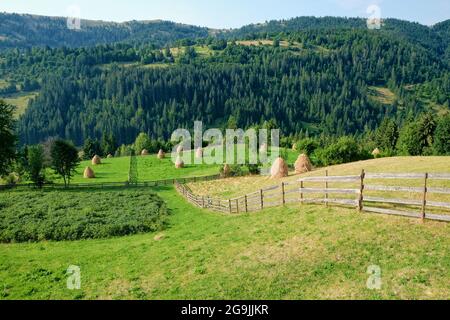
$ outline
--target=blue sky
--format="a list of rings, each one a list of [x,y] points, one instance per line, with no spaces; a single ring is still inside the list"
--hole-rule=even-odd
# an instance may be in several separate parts
[[[377,4],[381,10],[381,18],[393,17],[430,25],[450,18],[450,0],[130,0],[126,1],[106,0],[0,0],[0,11],[37,14],[55,16],[68,16],[72,5],[80,8],[81,18],[92,19],[98,19],[110,21],[145,20],[161,19],[216,28],[225,28],[238,27],[250,23],[263,22],[267,20],[309,15],[318,16],[352,16],[367,17],[367,9],[370,5]]]

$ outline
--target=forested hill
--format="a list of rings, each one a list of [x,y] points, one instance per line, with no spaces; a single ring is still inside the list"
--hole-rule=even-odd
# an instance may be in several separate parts
[[[66,18],[16,14],[0,13],[0,49],[9,48],[19,48],[42,47],[47,46],[56,48],[61,47],[71,47],[69,48],[92,46],[100,44],[111,44],[121,42],[137,44],[151,44],[161,47],[181,39],[193,39],[206,37],[212,35],[228,39],[250,39],[259,38],[263,32],[267,34],[313,30],[356,29],[367,29],[366,19],[360,18],[349,18],[327,17],[322,18],[308,17],[300,17],[287,20],[276,20],[258,24],[251,24],[237,29],[227,30],[215,30],[163,21],[133,21],[122,23],[82,20],[81,25],[81,30],[68,30]],[[394,19],[385,19],[381,32],[386,33],[421,45],[436,52],[439,56],[443,56],[450,46],[449,21],[442,22],[433,27],[429,27],[416,23]]]
[[[192,39],[208,36],[209,29],[165,21],[133,21],[122,23],[82,20],[80,30],[71,30],[67,28],[67,19],[62,17],[51,17],[31,15],[0,13],[0,49],[10,48],[53,47],[84,47],[121,42],[134,43],[149,43],[158,46],[163,46],[167,44],[175,42],[176,40],[189,38]]]
[[[450,97],[450,74],[448,66],[432,52],[417,44],[375,31],[346,29],[342,30],[313,30],[272,35],[253,41],[227,41],[208,38],[161,50],[152,47],[120,45],[78,49],[36,49],[26,52],[7,52],[2,67],[5,76],[40,75],[36,80],[41,88],[38,97],[31,102],[25,114],[20,118],[18,129],[22,143],[34,143],[56,136],[70,139],[79,145],[88,137],[99,138],[104,134],[113,134],[119,143],[131,143],[139,132],[146,132],[153,138],[169,138],[172,131],[180,127],[191,128],[194,120],[203,120],[206,127],[237,127],[245,128],[266,123],[279,127],[285,135],[304,133],[334,135],[355,134],[376,128],[386,116],[397,119],[399,123],[424,111],[448,112]]]
[[[249,39],[259,37],[261,33],[276,33],[297,31],[320,30],[353,29],[367,29],[367,19],[357,18],[323,17],[324,18],[310,17],[298,17],[293,19],[283,20],[275,20],[257,24],[251,24],[238,29],[224,31],[221,35],[227,38],[244,38]],[[449,30],[450,20],[445,21],[431,27],[412,22],[395,19],[384,19],[382,22],[382,28],[378,32],[413,42],[433,51],[440,55],[444,54],[450,43],[450,35]]]

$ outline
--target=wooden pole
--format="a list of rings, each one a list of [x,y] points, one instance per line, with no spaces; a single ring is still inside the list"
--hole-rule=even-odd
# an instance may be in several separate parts
[[[302,180],[300,183],[300,201],[302,205],[304,203],[303,199],[304,201],[303,190],[304,186],[304,182]]]
[[[231,200],[228,200],[229,208],[229,212],[232,213],[232,209]]]
[[[265,209],[264,208],[264,200],[263,191],[261,188],[260,193],[260,198],[261,210]]]
[[[427,198],[428,186],[427,188],[428,182],[428,178],[429,174],[427,172],[425,175],[424,182],[424,186],[423,199],[421,215],[422,222],[424,222],[426,217],[426,210]]]
[[[283,207],[286,203],[285,198],[285,184],[286,183],[282,182],[281,187],[282,203]]]
[[[364,168],[361,173],[360,180],[360,187],[358,199],[358,210],[360,213],[363,209],[363,203],[364,199],[363,197],[364,185],[365,173]]]
[[[248,213],[248,206],[247,195],[245,195],[245,212]]]
[[[325,190],[326,188],[325,195],[325,201],[326,199],[325,203],[327,207],[328,205],[328,187],[329,185],[327,180],[326,179],[325,186]],[[325,176],[328,177],[328,170],[325,171]]]
[[[239,206],[239,201],[240,200],[236,199],[236,203],[237,213],[238,215],[240,213]]]
[[[202,207],[205,208],[205,198],[206,197],[202,196]]]

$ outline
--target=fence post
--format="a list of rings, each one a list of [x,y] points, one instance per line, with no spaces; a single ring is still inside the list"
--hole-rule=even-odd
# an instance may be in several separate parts
[[[237,213],[238,215],[240,213],[239,206],[239,199],[236,199],[236,203]]]
[[[282,202],[283,207],[286,203],[285,200],[285,184],[283,181],[281,185],[282,201]]]
[[[248,206],[247,195],[245,195],[245,212],[248,213]]]
[[[265,209],[264,208],[264,198],[263,191],[261,188],[260,193],[260,198],[261,210]]]
[[[206,197],[202,196],[202,208],[205,208],[205,198]]]
[[[360,187],[358,199],[358,210],[360,213],[363,209],[363,203],[364,197],[363,199],[364,184],[365,174],[365,170],[363,169],[361,173],[360,180]]]
[[[232,209],[231,200],[228,200],[229,208],[230,215],[232,213]]]
[[[426,217],[426,210],[427,198],[428,186],[427,188],[428,182],[428,178],[429,174],[427,173],[425,173],[424,184],[423,201],[422,205],[422,209],[421,216],[422,222],[424,222]]]
[[[303,193],[304,183],[302,180],[300,183],[300,203],[303,204],[304,202],[304,197]]]
[[[325,203],[328,208],[328,186],[329,188],[328,180],[326,180],[325,185]],[[326,170],[325,173],[326,179],[328,176],[328,170]]]

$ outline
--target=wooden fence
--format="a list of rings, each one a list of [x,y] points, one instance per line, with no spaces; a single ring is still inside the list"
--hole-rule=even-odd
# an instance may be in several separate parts
[[[249,194],[236,198],[225,200],[208,196],[201,196],[194,194],[190,188],[181,182],[176,183],[176,189],[190,202],[200,207],[224,213],[236,214],[259,211],[267,208],[281,206],[291,203],[322,203],[326,205],[334,204],[354,207],[359,211],[372,213],[394,215],[450,222],[450,214],[436,214],[427,212],[430,208],[445,210],[450,209],[450,202],[440,202],[427,200],[429,196],[435,194],[450,195],[450,188],[442,187],[430,187],[429,185],[432,180],[450,181],[450,174],[420,174],[412,173],[402,174],[378,173],[370,174],[363,170],[360,175],[338,176],[328,176],[327,172],[325,176],[317,177],[307,177],[291,182],[284,182],[279,185],[265,188]],[[410,180],[419,181],[420,186],[416,187],[369,184],[375,180]],[[391,193],[401,192],[420,196],[420,200],[382,197],[376,197],[369,194],[375,192],[387,192]],[[406,210],[402,210],[377,206],[377,204],[396,206],[400,205],[407,206]],[[350,187],[343,187],[335,188],[329,186],[336,183],[350,185]],[[411,211],[410,206],[418,207],[417,211]],[[316,186],[306,186],[312,184]],[[322,185],[317,188],[317,184]]]
[[[190,177],[186,178],[168,179],[163,180],[147,181],[142,181],[137,183],[121,182],[90,183],[86,183],[70,184],[67,188],[116,188],[139,187],[152,187],[173,185],[176,183],[184,183],[206,181],[216,180],[222,177],[219,175],[212,175],[210,176]],[[35,184],[14,184],[12,185],[0,185],[0,190],[17,189],[27,189],[36,188]],[[63,184],[45,184],[42,188],[49,189],[63,189],[67,187]]]

